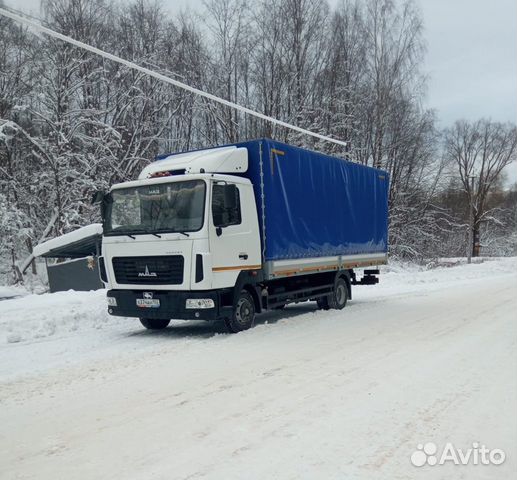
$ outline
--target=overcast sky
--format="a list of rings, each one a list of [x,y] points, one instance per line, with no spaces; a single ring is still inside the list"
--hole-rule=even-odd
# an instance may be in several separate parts
[[[420,4],[423,12],[425,27],[425,36],[428,46],[426,61],[426,69],[429,74],[428,106],[437,110],[440,120],[446,125],[461,117],[473,119],[485,116],[496,120],[517,122],[517,0],[420,0]]]

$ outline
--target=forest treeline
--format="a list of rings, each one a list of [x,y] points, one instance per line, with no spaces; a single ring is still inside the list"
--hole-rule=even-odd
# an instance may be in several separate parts
[[[517,137],[515,125],[483,119],[472,121],[460,120],[446,129],[439,129],[436,113],[423,107],[427,77],[422,65],[425,53],[423,18],[414,1],[346,0],[331,8],[325,0],[207,0],[201,9],[173,15],[158,2],[143,0],[116,3],[104,0],[42,0],[40,20],[52,29],[237,103],[316,132],[348,141],[347,148],[280,128],[192,94],[55,39],[35,34],[10,20],[0,16],[0,277],[18,282],[17,267],[40,240],[54,214],[58,216],[48,236],[61,234],[99,219],[98,208],[88,204],[93,191],[136,177],[140,169],[157,155],[265,136],[347,158],[390,172],[390,254],[420,260],[443,256],[464,256],[467,248],[483,255],[517,254],[517,188],[504,188],[504,167],[516,159]],[[472,233],[469,237],[469,204],[473,207]]]

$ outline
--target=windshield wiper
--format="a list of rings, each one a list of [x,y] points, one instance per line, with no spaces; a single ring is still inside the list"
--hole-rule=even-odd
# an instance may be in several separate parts
[[[146,231],[144,233],[153,235],[159,238],[162,238],[162,235],[159,234],[154,232]],[[172,233],[179,233],[187,237],[191,236],[187,233],[182,231],[177,231]]]
[[[145,234],[152,235],[158,238],[162,238],[163,237],[159,234],[150,230],[146,229],[143,229],[137,233],[141,234]]]
[[[135,239],[136,237],[130,233],[121,229],[120,230],[117,228],[111,229],[108,233],[112,234],[128,236],[129,237],[132,239]]]

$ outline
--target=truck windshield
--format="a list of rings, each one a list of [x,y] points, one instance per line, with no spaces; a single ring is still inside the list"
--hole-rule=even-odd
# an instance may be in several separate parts
[[[201,229],[203,225],[206,184],[201,180],[189,180],[113,190],[108,196],[106,204],[104,228],[104,235],[111,235],[180,232],[197,231]]]

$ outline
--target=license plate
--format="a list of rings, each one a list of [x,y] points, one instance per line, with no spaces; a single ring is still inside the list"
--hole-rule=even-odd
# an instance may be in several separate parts
[[[160,300],[158,299],[136,299],[136,305],[141,308],[159,308],[160,306]]]

